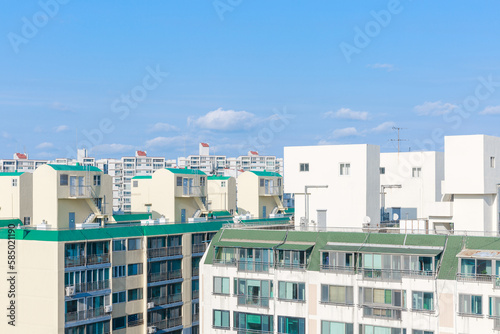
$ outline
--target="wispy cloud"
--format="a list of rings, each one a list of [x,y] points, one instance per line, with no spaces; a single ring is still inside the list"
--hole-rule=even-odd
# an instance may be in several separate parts
[[[499,115],[500,113],[500,106],[488,106],[478,114],[485,115]]]
[[[186,138],[182,136],[166,137],[162,137],[160,136],[147,141],[146,142],[145,146],[148,148],[162,148],[183,145]]]
[[[43,149],[52,148],[54,145],[52,143],[48,142],[43,142],[36,146],[36,149]]]
[[[374,69],[381,69],[385,70],[389,72],[395,70],[395,68],[393,64],[383,63],[377,63],[375,64],[368,64],[367,67]]]
[[[73,112],[74,110],[69,106],[56,101],[50,105],[50,108],[55,110],[69,112]]]
[[[355,127],[346,127],[348,128],[337,129],[332,132],[332,138],[339,138],[348,137],[357,136],[361,135]]]
[[[429,115],[430,116],[438,116],[450,113],[459,106],[451,103],[445,103],[441,101],[436,101],[434,102],[426,102],[421,105],[414,106],[414,110],[418,115],[423,116]]]
[[[65,125],[61,125],[57,127],[56,126],[55,131],[56,133],[63,132],[69,130],[69,126]]]
[[[188,118],[188,125],[192,125],[203,129],[225,131],[238,131],[251,129],[257,125],[260,120],[255,114],[245,111],[224,110],[221,108],[209,112],[203,116],[196,118],[192,117]]]
[[[134,150],[134,146],[130,145],[119,144],[113,143],[115,144],[104,144],[95,146],[90,149],[91,153],[109,154],[122,153],[129,152]]]
[[[369,113],[365,111],[355,111],[349,108],[340,108],[339,110],[335,111],[330,111],[323,113],[323,118],[339,118],[344,119],[361,120],[366,121],[369,117]]]
[[[377,126],[371,129],[371,132],[377,132],[375,133],[386,132],[393,129],[393,127],[397,125],[395,124],[397,123],[390,121],[379,124],[378,126]]]
[[[179,129],[177,127],[167,123],[155,123],[149,130],[149,132],[165,132],[178,131]]]

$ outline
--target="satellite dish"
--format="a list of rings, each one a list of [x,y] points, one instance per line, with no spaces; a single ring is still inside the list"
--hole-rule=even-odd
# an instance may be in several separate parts
[[[393,213],[393,219],[394,221],[399,220],[399,215],[397,213]]]
[[[368,225],[369,223],[370,225],[371,220],[372,219],[368,216],[365,216],[363,220],[364,223]]]

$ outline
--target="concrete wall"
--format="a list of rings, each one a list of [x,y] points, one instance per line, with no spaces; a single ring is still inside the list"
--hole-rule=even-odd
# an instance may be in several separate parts
[[[215,211],[221,211],[223,210],[236,212],[236,180],[234,177],[230,177],[226,180],[221,180],[217,179],[213,180],[209,179],[207,184],[208,200],[211,204],[210,206],[210,210]],[[222,182],[226,183],[224,187],[221,186]]]

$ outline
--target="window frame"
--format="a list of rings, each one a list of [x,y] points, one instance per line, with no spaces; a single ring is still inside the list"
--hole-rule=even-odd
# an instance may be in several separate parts
[[[230,329],[230,311],[226,310],[220,310],[214,309],[212,313],[213,317],[212,318],[212,328],[221,329]],[[216,320],[219,320],[220,326],[216,326]],[[223,314],[227,314],[227,318],[224,318]],[[227,326],[225,326],[225,320],[227,320]]]

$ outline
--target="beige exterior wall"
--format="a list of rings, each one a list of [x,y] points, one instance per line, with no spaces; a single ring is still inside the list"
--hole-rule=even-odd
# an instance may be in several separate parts
[[[132,179],[131,190],[131,212],[148,212],[148,210],[151,210],[152,198],[151,189],[152,183],[152,179]],[[157,218],[156,216],[152,218]]]
[[[230,177],[225,180],[216,179],[212,180],[209,179],[207,185],[208,197],[209,209],[212,211],[230,211],[236,212],[236,180],[234,177]],[[222,187],[222,183],[226,184]]]
[[[24,222],[24,218],[26,217],[33,218],[33,204],[32,200],[33,198],[32,189],[33,175],[30,173],[25,173],[21,175],[0,175],[0,218],[17,218]],[[16,180],[18,186],[13,186],[13,180]]]
[[[254,218],[268,218],[275,207],[283,207],[282,203],[278,198],[278,196],[283,194],[282,182],[279,187],[278,182],[279,177],[259,176],[251,172],[244,172],[237,178],[238,196],[238,214],[252,214]],[[276,197],[265,193],[265,187],[260,187],[260,178],[273,181],[274,187],[278,187],[280,188]],[[266,216],[263,215],[263,207],[266,206]]]

